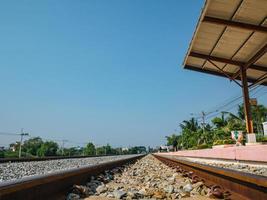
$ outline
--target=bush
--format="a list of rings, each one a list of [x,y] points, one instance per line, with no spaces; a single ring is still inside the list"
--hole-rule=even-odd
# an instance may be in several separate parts
[[[197,146],[197,149],[205,149],[211,147],[207,144],[201,144]]]
[[[43,143],[40,148],[39,148],[37,152],[38,156],[44,157],[45,156],[56,156],[56,155],[58,148],[58,144],[52,141],[46,141],[48,142]]]
[[[96,149],[93,143],[90,142],[90,144],[89,142],[85,148],[85,155],[95,155],[96,153]]]
[[[7,158],[13,158],[18,157],[18,153],[16,150],[15,152],[11,151],[8,151],[4,152],[4,157]]]
[[[40,137],[36,137],[25,141],[23,145],[22,150],[28,154],[26,155],[31,157],[32,155],[36,156],[37,154],[38,149],[40,149],[42,144],[43,144],[43,142],[41,138]]]
[[[187,149],[190,150],[197,150],[197,147],[195,146],[192,147]]]
[[[231,139],[225,139],[224,141],[223,139],[223,144],[236,144],[234,143],[236,142]]]
[[[257,142],[267,142],[267,137],[263,135],[256,134],[256,138]]]
[[[213,142],[213,145],[220,145],[229,144],[233,144],[236,142],[231,139],[225,139],[223,140],[215,140],[217,141]]]

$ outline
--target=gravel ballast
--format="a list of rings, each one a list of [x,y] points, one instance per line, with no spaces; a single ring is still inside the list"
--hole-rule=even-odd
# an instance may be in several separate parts
[[[21,179],[21,178],[35,175],[39,175],[46,174],[58,171],[76,168],[93,165],[101,163],[123,159],[132,157],[137,155],[124,155],[120,156],[111,156],[97,157],[83,158],[61,159],[57,160],[37,161],[24,162],[4,163],[0,163],[0,182],[11,180]]]
[[[197,163],[202,164],[218,167],[235,170],[238,171],[249,173],[262,176],[267,176],[267,164],[265,163],[250,163],[242,161],[243,162],[237,161],[230,161],[226,160],[210,159],[198,158],[182,157],[178,157],[178,159]],[[175,158],[175,157],[176,156],[172,157]]]
[[[169,167],[164,164],[151,155],[148,155],[132,164],[106,171],[106,172],[95,177],[91,177],[85,185],[74,185],[65,199],[70,200],[79,200],[77,199],[92,200],[124,199],[128,200],[133,199],[186,199],[195,199],[202,200],[211,199],[212,195],[209,188],[204,185],[203,182],[195,182],[193,183],[191,179],[187,177],[183,177],[182,174],[176,172],[176,170]]]

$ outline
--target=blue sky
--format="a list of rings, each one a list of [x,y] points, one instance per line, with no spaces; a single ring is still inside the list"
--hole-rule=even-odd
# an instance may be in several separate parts
[[[69,139],[69,145],[91,141],[98,145],[109,143],[114,146],[147,145],[154,146],[165,143],[165,136],[172,133],[182,120],[189,118],[191,113],[197,113],[203,110],[208,110],[233,96],[241,94],[241,90],[234,84],[225,79],[189,71],[182,69],[182,63],[203,4],[202,0],[181,1],[173,0],[104,0],[56,1],[52,0],[42,1],[23,1],[1,1],[0,6],[0,17],[1,21],[0,32],[0,96],[1,100],[0,109],[0,132],[18,132],[22,127],[32,135],[50,139]],[[1,136],[1,144],[6,144],[17,139],[16,137]],[[266,104],[266,96],[261,96],[258,102]]]

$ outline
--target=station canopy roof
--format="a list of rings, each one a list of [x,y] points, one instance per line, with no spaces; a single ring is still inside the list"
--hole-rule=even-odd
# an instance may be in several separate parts
[[[240,66],[244,67],[247,71],[247,75],[248,81],[255,85],[258,84],[267,85],[267,4],[267,0],[206,0],[205,4],[200,17],[186,56],[184,62],[184,68],[192,70],[220,76],[226,77],[238,83],[236,80],[240,80]]]

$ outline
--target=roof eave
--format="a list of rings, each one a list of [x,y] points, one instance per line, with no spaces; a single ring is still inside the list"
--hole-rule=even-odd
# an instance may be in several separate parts
[[[189,49],[188,47],[186,55],[183,62],[184,69],[185,68],[186,62],[188,58],[189,54],[191,51],[193,44],[195,40],[196,35],[200,26],[201,22],[203,19],[207,10],[208,6],[210,2],[210,0],[205,0],[204,6],[201,11],[201,14],[198,20],[197,24],[195,28],[195,30],[192,37],[191,38],[190,44],[189,45]]]

